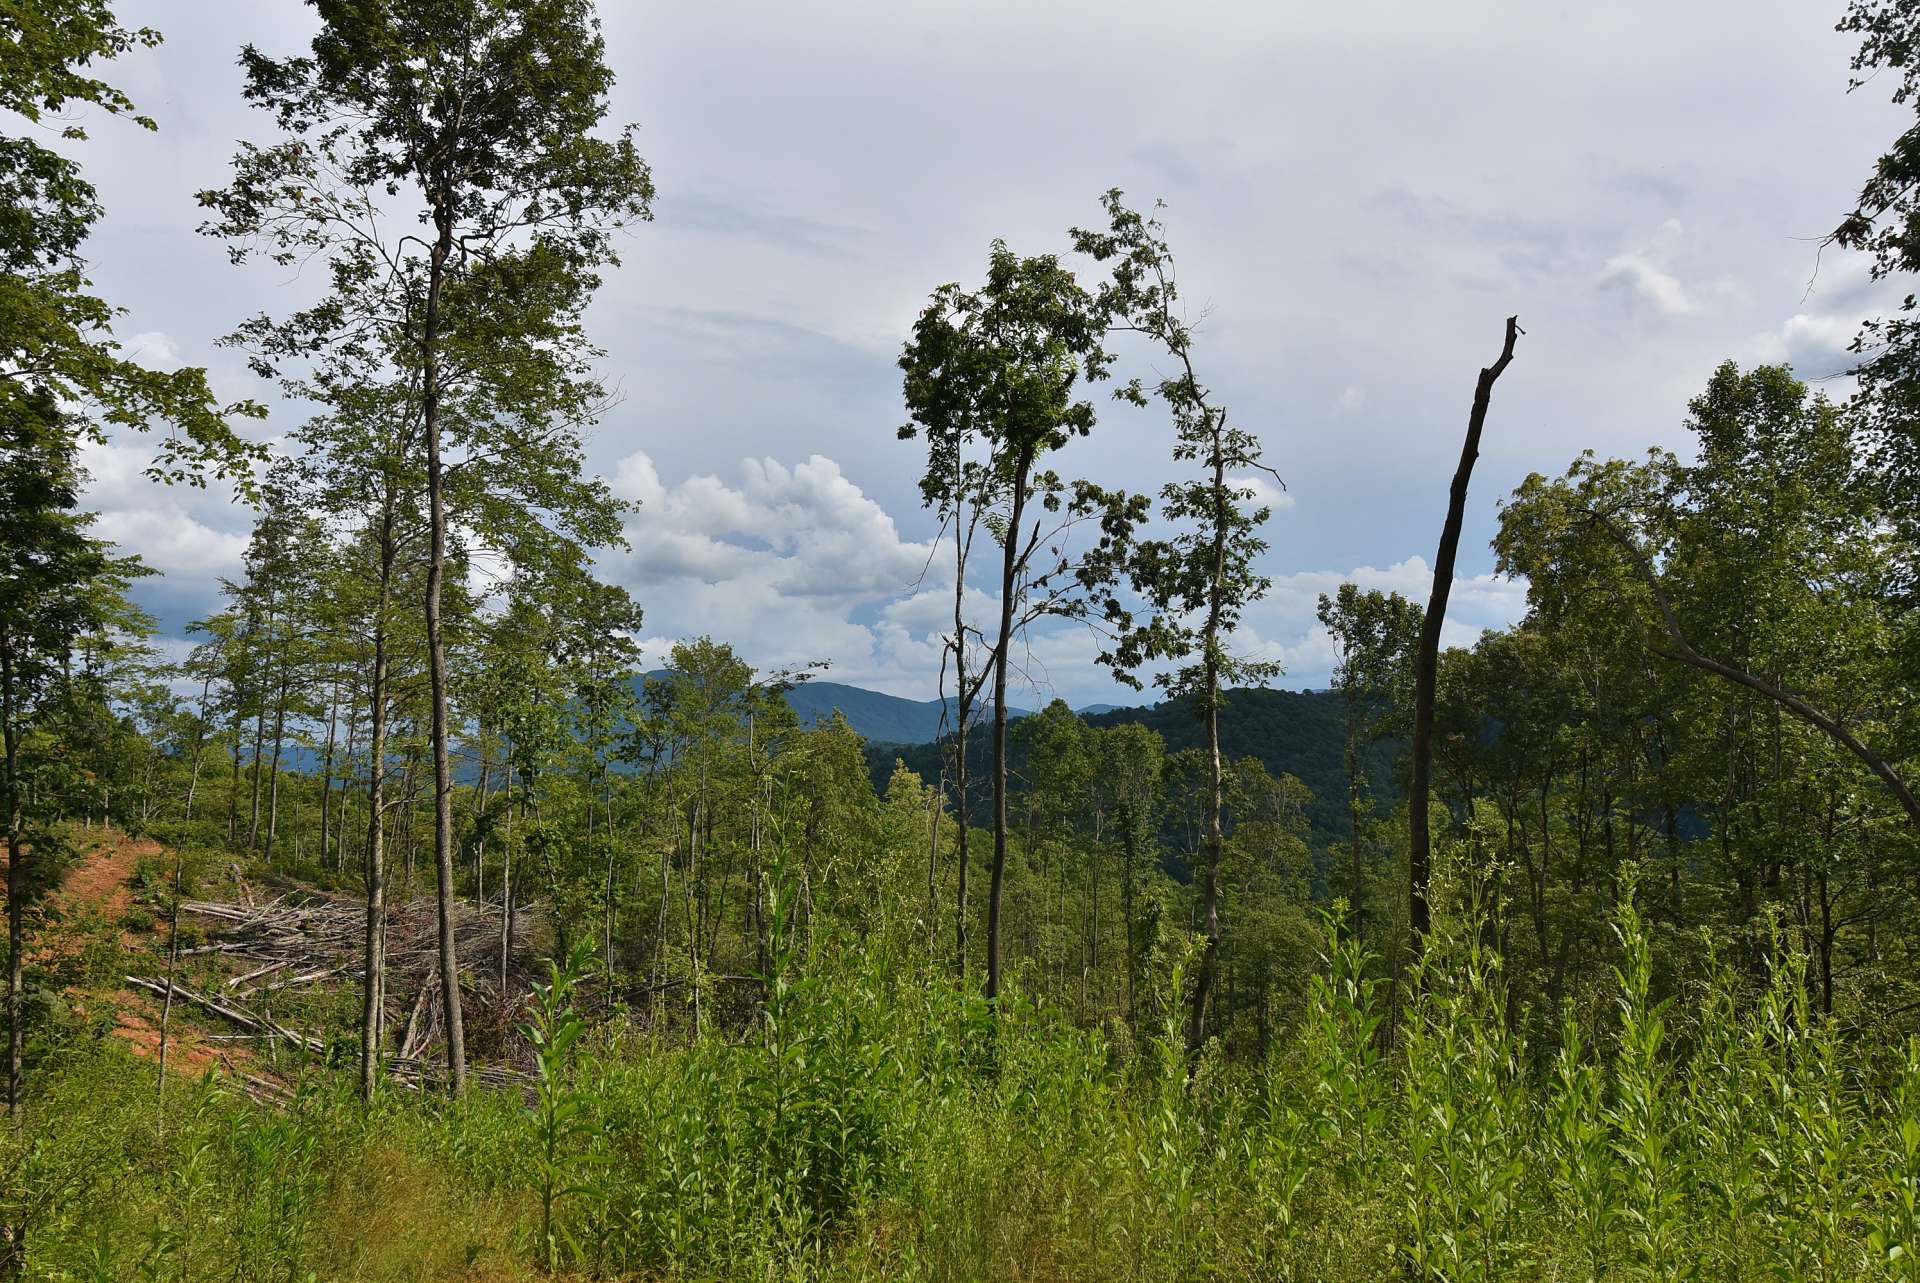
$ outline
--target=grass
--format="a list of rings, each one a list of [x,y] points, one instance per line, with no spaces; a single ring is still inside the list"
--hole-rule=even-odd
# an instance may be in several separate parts
[[[152,1069],[104,1040],[76,1038],[44,1056],[22,1130],[0,1140],[0,1212],[23,1233],[29,1277],[152,1280],[514,1279],[559,1276],[665,1279],[1719,1279],[1920,1279],[1920,1045],[1864,1047],[1810,1016],[1800,966],[1790,958],[1752,1001],[1736,1003],[1728,976],[1661,999],[1646,929],[1628,902],[1617,913],[1619,953],[1612,1015],[1537,1052],[1512,1033],[1498,959],[1474,930],[1447,929],[1428,953],[1391,1040],[1375,968],[1352,942],[1335,942],[1311,985],[1307,1016],[1263,1066],[1184,1060],[1173,1014],[1128,1053],[1015,996],[991,1022],[978,1001],[850,946],[778,949],[773,1021],[747,1035],[668,1047],[618,1022],[566,1037],[534,1097],[479,1093],[462,1103],[392,1091],[369,1109],[352,1099],[348,1073],[311,1068],[291,1106],[270,1110],[211,1080],[171,1091],[164,1115],[154,1107]],[[1158,1010],[1177,1014],[1184,956],[1164,958]],[[568,1029],[568,981],[549,989],[539,1017],[548,1031]]]

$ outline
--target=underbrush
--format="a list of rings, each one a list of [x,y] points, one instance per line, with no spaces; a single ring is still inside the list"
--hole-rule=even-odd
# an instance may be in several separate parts
[[[287,1108],[260,1107],[215,1082],[175,1086],[158,1108],[151,1065],[88,1039],[47,1060],[20,1135],[2,1139],[4,1221],[21,1233],[30,1277],[104,1279],[499,1279],[541,1276],[550,1254],[563,1275],[660,1279],[1670,1279],[1920,1280],[1920,1045],[1858,1046],[1810,1013],[1800,964],[1789,956],[1750,1002],[1725,975],[1659,999],[1647,933],[1630,903],[1619,908],[1615,1012],[1538,1053],[1516,1037],[1498,960],[1474,929],[1444,929],[1422,964],[1389,1038],[1383,982],[1336,923],[1302,1023],[1264,1066],[1186,1060],[1170,1017],[1127,1054],[1014,997],[997,1016],[945,984],[910,980],[871,953],[776,946],[765,1020],[750,1035],[671,1048],[618,1024],[565,1038],[570,979],[558,975],[539,1015],[550,1042],[540,1097],[478,1093],[462,1102],[391,1091],[369,1108],[352,1099],[347,1078],[313,1070]],[[1184,972],[1177,955],[1166,964],[1158,1010],[1177,1013]]]

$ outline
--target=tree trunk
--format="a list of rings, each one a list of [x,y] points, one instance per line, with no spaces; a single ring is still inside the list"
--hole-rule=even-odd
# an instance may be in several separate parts
[[[284,738],[286,703],[288,697],[284,669],[276,707],[272,755],[269,774],[267,835],[264,857],[270,863],[273,857],[277,832],[277,817],[278,789]]]
[[[22,1064],[21,994],[23,973],[24,809],[20,794],[18,709],[11,638],[0,632],[0,733],[3,737],[7,859],[8,977],[7,1000],[8,1050],[7,1108],[17,1127]]]
[[[266,707],[263,702],[256,714],[252,759],[250,765],[250,808],[247,847],[249,851],[258,850],[262,786],[261,765],[265,742]]]
[[[1364,938],[1365,873],[1362,840],[1363,813],[1359,771],[1357,711],[1350,703],[1345,750],[1345,760],[1348,777],[1348,796],[1351,828],[1349,929],[1357,941]]]
[[[168,962],[162,1018],[160,1025],[157,1054],[157,1078],[156,1095],[157,1103],[164,1105],[170,1026],[179,951],[178,927],[182,895],[182,852],[176,848],[174,855],[174,864],[169,922],[169,939]]]
[[[370,1100],[376,1088],[380,1057],[380,1015],[384,990],[385,876],[385,762],[387,727],[386,703],[387,661],[384,628],[376,624],[370,703],[371,725],[368,843],[365,864],[366,910],[362,1027],[361,1095]]]
[[[956,679],[956,722],[953,744],[953,777],[955,788],[957,881],[955,907],[955,976],[964,987],[968,957],[968,901],[970,809],[967,796],[968,781],[966,751],[974,694],[969,688],[965,658],[966,635],[964,619],[964,600],[967,564],[977,515],[963,527],[959,514],[966,500],[960,479],[964,477],[964,466],[956,450],[956,470],[954,532],[956,546],[953,641]]]
[[[1436,560],[1430,600],[1423,622],[1416,667],[1415,698],[1409,814],[1409,924],[1417,946],[1431,926],[1428,896],[1431,839],[1429,830],[1431,750],[1439,642],[1453,576],[1468,487],[1494,385],[1512,359],[1519,330],[1516,317],[1507,318],[1502,352],[1494,364],[1481,370],[1458,466],[1450,487],[1449,505]]]
[[[230,847],[237,843],[237,811],[240,785],[242,720],[236,713],[236,719],[228,734],[231,756],[231,768],[227,814],[227,839]]]
[[[200,709],[191,756],[189,787],[185,798],[184,819],[190,822],[193,816],[193,809],[204,755],[207,728],[210,724],[207,716],[209,695],[212,677],[208,676],[204,681],[199,705]]]
[[[1010,644],[1015,607],[1015,588],[1019,568],[1019,534],[1022,522],[1031,461],[1031,454],[1019,458],[1014,472],[1010,520],[1004,538],[1000,612],[996,646],[990,661],[994,665],[993,806],[994,839],[987,920],[987,975],[984,993],[990,1005],[996,1003],[1002,981],[1002,905],[1008,844],[1008,712],[1006,696],[1008,682]]]
[[[346,861],[346,833],[351,793],[350,782],[353,775],[353,764],[357,738],[358,706],[352,703],[352,691],[349,687],[349,711],[347,733],[344,749],[344,759],[338,817],[335,828],[332,868],[343,871]]]
[[[321,804],[321,825],[318,862],[321,867],[326,867],[331,834],[333,793],[332,782],[338,706],[338,684],[337,679],[330,688],[328,708],[328,726],[324,749],[321,779],[322,793]]]
[[[506,828],[502,850],[501,898],[502,908],[500,967],[500,987],[503,996],[506,992],[511,941],[513,887],[512,872],[513,828],[515,804],[513,794],[513,768],[510,761],[506,767],[505,789],[506,795]]]
[[[387,626],[395,551],[393,538],[394,498],[390,482],[382,521],[379,595],[375,611],[369,697],[370,728],[367,850],[365,859],[366,915],[363,962],[363,994],[361,1064],[361,1093],[363,1100],[371,1100],[377,1087],[380,1066],[384,1002],[385,926],[384,882],[385,878],[386,767],[388,724],[388,677]]]
[[[438,235],[431,254],[423,326],[422,411],[427,454],[427,484],[431,530],[425,604],[431,712],[430,732],[434,779],[434,835],[439,937],[439,954],[449,1087],[456,1096],[464,1092],[466,1081],[464,1034],[453,922],[454,866],[447,660],[441,613],[448,526],[441,441],[439,341],[440,309],[448,258],[453,246],[453,213],[447,202],[436,200],[434,214]]]
[[[1208,1007],[1218,968],[1220,933],[1218,910],[1218,885],[1224,845],[1223,818],[1223,776],[1219,738],[1221,634],[1226,582],[1226,551],[1230,510],[1226,486],[1222,415],[1213,416],[1212,487],[1214,506],[1208,610],[1202,633],[1203,690],[1208,776],[1206,835],[1207,860],[1203,888],[1203,929],[1206,941],[1194,993],[1188,1032],[1188,1052],[1197,1052],[1205,1042]]]

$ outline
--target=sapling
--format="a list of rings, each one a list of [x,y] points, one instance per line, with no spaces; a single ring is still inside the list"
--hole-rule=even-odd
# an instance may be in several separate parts
[[[564,1200],[593,1193],[597,1187],[587,1177],[589,1158],[581,1149],[594,1130],[588,1098],[575,1082],[576,1046],[587,1028],[573,1005],[573,996],[579,981],[593,966],[594,952],[591,940],[578,941],[564,963],[549,959],[549,982],[533,984],[533,1015],[520,1029],[536,1054],[534,1119],[535,1146],[529,1161],[541,1208],[540,1258],[549,1274],[557,1270],[562,1239],[571,1251],[579,1248],[565,1227],[556,1222],[555,1211]]]

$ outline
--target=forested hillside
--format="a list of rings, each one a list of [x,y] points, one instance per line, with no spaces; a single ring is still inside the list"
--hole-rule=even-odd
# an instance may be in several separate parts
[[[1920,197],[1920,0],[1854,0],[1837,18],[1860,90],[1901,121],[1825,241],[1863,318],[1785,328],[1855,336],[1841,378],[1814,377],[1724,319],[1743,287],[1680,281],[1659,243],[1626,250],[1555,203],[1496,212],[1394,189],[1278,257],[1268,210],[1240,257],[1204,253],[1243,188],[1130,133],[1119,154],[1219,202],[1194,218],[1114,187],[1016,239],[1094,115],[1214,87],[1186,67],[1235,21],[1347,30],[1361,12],[1150,15],[1151,64],[1117,58],[1124,6],[1050,35],[1051,9],[859,19],[863,39],[909,30],[915,57],[845,100],[826,45],[753,44],[785,10],[731,15],[752,128],[625,121],[627,13],[586,0],[312,0],[254,44],[177,6],[0,0],[0,793],[7,861],[6,1128],[0,1128],[0,1279],[199,1280],[1920,1280]],[[1436,59],[1476,97],[1394,109],[1393,134],[1436,169],[1441,132],[1475,140],[1462,192],[1617,21],[1647,68],[1610,62],[1567,93],[1625,111],[1634,76],[1775,85],[1785,66],[1738,52],[1785,13],[1728,14],[1710,66],[1664,61],[1637,17],[1534,8],[1357,53],[1314,70],[1377,94]],[[966,131],[994,137],[959,209],[920,194],[911,220],[967,227],[965,275],[841,211],[747,219],[648,159],[740,148],[736,182],[831,193],[845,173],[764,139],[804,104],[774,74],[795,63],[842,123],[882,116],[943,163]],[[890,515],[821,457],[796,470],[751,456],[742,490],[697,470],[669,487],[644,453],[596,466],[596,433],[724,436],[734,384],[765,377],[788,433],[838,417],[792,396],[797,366],[842,362],[879,320],[892,367],[861,438],[902,486]],[[88,255],[184,201],[240,294],[203,369],[130,326]],[[1567,449],[1512,409],[1516,380],[1561,405],[1570,339],[1526,332],[1506,297],[1575,323],[1538,282],[1564,258],[1591,290],[1631,290],[1658,315],[1576,359],[1610,364],[1600,386],[1672,402]],[[1331,576],[1296,569],[1330,457],[1380,490],[1417,488],[1419,561]],[[216,175],[108,209],[100,136],[161,127],[226,140],[224,110],[247,123]],[[1324,331],[1348,304],[1297,283],[1306,257],[1393,290],[1359,351],[1369,385],[1332,383],[1264,329],[1283,310]],[[1495,248],[1436,261],[1478,357],[1438,411],[1412,389],[1416,349],[1453,340],[1410,321],[1414,260],[1464,226]],[[622,419],[624,347],[645,341],[689,364],[722,347],[728,375]],[[803,254],[816,270],[709,279],[721,256],[657,248],[673,218]],[[237,91],[151,82],[149,10],[237,60]],[[199,492],[232,493],[246,532],[180,550],[129,515],[128,495],[183,507]],[[1727,169],[1608,175],[1606,188],[1775,216]],[[1460,453],[1450,482],[1353,418],[1373,395]],[[1285,77],[1239,48],[1258,75],[1210,108],[1249,147]],[[1650,362],[1682,318],[1747,356],[1675,374]],[[924,702],[818,680],[843,640],[872,671],[917,673]],[[731,311],[761,293],[823,313],[811,338]],[[1289,144],[1343,138],[1351,97],[1290,114]],[[1039,673],[1134,706],[1020,708]],[[1042,178],[1002,178],[998,119],[1047,151]],[[138,265],[161,307],[204,304],[158,253]],[[1385,204],[1411,229],[1404,244],[1335,245]],[[1042,57],[1050,115],[995,115]],[[1459,29],[1528,75],[1476,78]],[[1098,56],[1101,93],[1054,83],[1084,45]],[[1305,149],[1272,163],[1303,202],[1319,187]],[[1501,626],[1461,625],[1491,584],[1516,604]],[[846,518],[821,554],[806,524],[825,509]],[[1767,175],[1810,164],[1768,136]],[[656,306],[693,272],[702,306]],[[733,66],[670,44],[701,78]],[[1310,634],[1275,631],[1308,601]]]
[[[1290,691],[1265,688],[1228,691],[1221,719],[1221,751],[1234,759],[1254,758],[1273,776],[1290,775],[1300,780],[1311,794],[1304,809],[1315,848],[1338,845],[1350,826],[1344,753],[1346,731],[1341,694],[1331,691]],[[1201,748],[1204,728],[1190,705],[1171,701],[1136,707],[1106,707],[1083,714],[1088,726],[1106,729],[1136,723],[1154,732],[1171,752]],[[868,733],[867,759],[879,788],[899,762],[926,779],[938,778],[952,743],[901,743]],[[1370,793],[1391,808],[1404,790],[1393,769],[1396,753],[1405,749],[1402,742],[1383,740],[1370,743],[1362,750],[1363,772]],[[1024,745],[1016,736],[1009,761],[1023,793],[1029,765]],[[989,759],[987,746],[976,741],[970,748],[973,778],[984,779]]]

